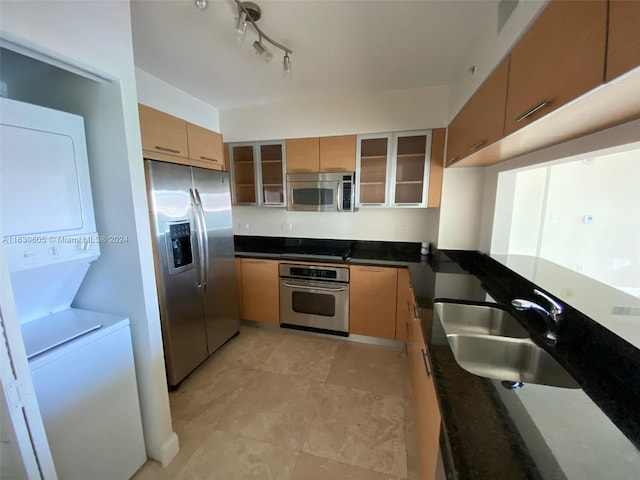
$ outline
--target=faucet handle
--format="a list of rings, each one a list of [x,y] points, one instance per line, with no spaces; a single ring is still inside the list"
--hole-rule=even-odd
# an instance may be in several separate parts
[[[546,294],[538,289],[534,289],[534,294],[535,294],[547,300],[551,306],[551,313],[554,317],[558,317],[562,314],[563,310],[562,306]]]

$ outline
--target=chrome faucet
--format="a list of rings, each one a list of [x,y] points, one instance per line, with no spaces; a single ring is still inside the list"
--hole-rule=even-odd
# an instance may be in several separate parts
[[[544,293],[535,288],[533,293],[547,300],[551,306],[549,310],[546,309],[534,302],[524,299],[514,299],[511,303],[513,307],[520,311],[529,310],[535,310],[543,314],[547,324],[547,331],[545,334],[546,339],[555,344],[557,341],[557,335],[560,319],[561,321],[563,311],[561,305]]]

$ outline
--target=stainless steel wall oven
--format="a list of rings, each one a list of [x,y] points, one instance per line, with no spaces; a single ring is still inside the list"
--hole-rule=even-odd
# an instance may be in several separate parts
[[[280,281],[280,324],[284,327],[304,329],[348,336],[349,326],[349,268],[282,263],[279,267]]]

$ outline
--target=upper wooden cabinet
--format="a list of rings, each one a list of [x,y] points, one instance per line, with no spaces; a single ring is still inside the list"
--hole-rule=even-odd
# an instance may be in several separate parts
[[[286,140],[287,173],[304,173],[319,172],[320,144],[320,140],[318,136],[311,138],[289,139]]]
[[[221,134],[187,122],[187,131],[189,154],[189,158],[211,162],[219,166],[222,170],[226,170],[224,160],[225,160],[223,143]]]
[[[187,134],[187,122],[181,119],[141,104],[139,104],[139,112],[142,142],[143,150],[156,151],[165,154],[174,155],[187,158],[189,153]]]
[[[319,172],[355,172],[356,168],[356,135],[347,135],[343,136],[320,137],[319,142]]]
[[[439,208],[441,205],[441,200],[445,154],[445,150],[446,128],[432,129],[431,155],[429,165],[429,174],[427,207],[432,207]]]
[[[389,268],[365,266],[350,266],[350,310],[349,329],[350,333],[389,339],[395,339],[396,321],[397,268]]]
[[[509,72],[509,59],[507,58],[491,74],[451,123],[448,130],[447,151],[447,165],[450,165],[463,158],[502,138],[504,133],[504,114],[507,97],[507,84]]]
[[[229,145],[230,168],[232,181],[233,200],[234,204],[246,204],[262,206],[285,206],[285,168],[284,141],[265,141],[263,142],[252,142],[234,143]]]
[[[622,0],[609,0],[609,21],[607,51],[606,80],[607,82],[640,65],[640,1]]]
[[[603,0],[583,1],[553,0],[511,52],[505,124],[505,136],[514,132],[601,84],[604,78],[607,20],[607,2]]]

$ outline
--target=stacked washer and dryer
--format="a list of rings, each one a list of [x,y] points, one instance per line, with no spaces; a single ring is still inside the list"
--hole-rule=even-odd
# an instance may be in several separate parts
[[[36,394],[58,477],[62,479],[129,479],[146,460],[129,322],[129,318],[74,308],[71,305],[92,263],[99,258],[102,239],[96,231],[83,121],[82,117],[0,97],[0,222],[12,287]]]

